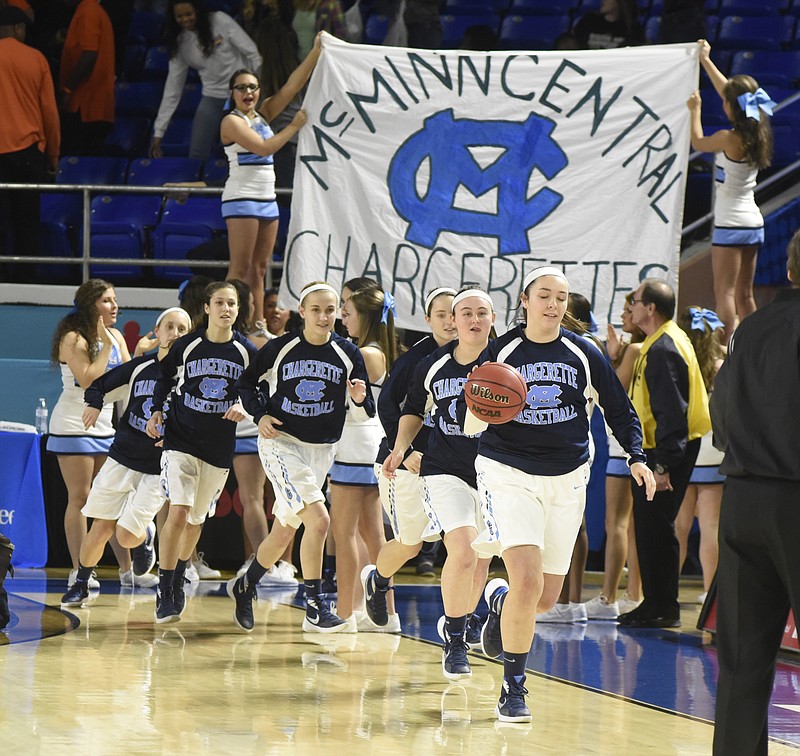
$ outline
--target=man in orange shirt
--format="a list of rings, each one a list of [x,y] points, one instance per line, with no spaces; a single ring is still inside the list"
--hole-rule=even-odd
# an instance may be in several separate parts
[[[86,155],[98,153],[114,122],[114,35],[109,17],[96,0],[80,0],[68,29],[61,57],[59,102],[62,112],[63,153],[69,155]]]
[[[24,44],[29,17],[19,8],[10,6],[0,8],[0,102],[4,111],[0,123],[0,183],[45,183],[48,171],[54,176],[58,164],[60,141],[60,127],[51,74],[47,61],[40,52]],[[37,255],[40,212],[38,191],[0,191],[0,223],[8,220],[13,233],[13,246],[7,243],[0,246],[3,253],[26,257]],[[31,265],[5,266],[3,280],[32,280],[35,272]]]

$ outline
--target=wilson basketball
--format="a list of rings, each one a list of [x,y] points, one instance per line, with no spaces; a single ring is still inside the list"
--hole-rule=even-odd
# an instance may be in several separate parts
[[[490,424],[501,424],[514,419],[526,403],[527,385],[518,371],[506,363],[488,362],[481,365],[473,371],[464,388],[467,407],[478,418]]]

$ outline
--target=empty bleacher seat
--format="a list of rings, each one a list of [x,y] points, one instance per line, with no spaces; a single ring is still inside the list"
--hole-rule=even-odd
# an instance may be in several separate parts
[[[139,116],[153,119],[157,112],[164,86],[160,82],[150,81],[127,81],[125,82],[117,82],[115,86],[115,113],[119,116]]]
[[[145,258],[149,233],[158,221],[162,201],[159,195],[102,195],[92,199],[90,226],[92,256],[114,258]],[[89,271],[93,277],[101,277],[113,282],[126,282],[142,280],[144,274],[142,267],[137,265],[125,265],[115,266],[100,264],[92,264]]]
[[[721,19],[717,42],[717,46],[728,49],[746,49],[777,50],[793,40],[794,29],[796,20],[791,16],[729,16]]]
[[[164,16],[160,13],[149,11],[138,11],[136,10],[132,12],[130,24],[128,31],[128,42],[135,44],[140,44],[146,46],[150,46],[159,40],[164,28]]]
[[[139,186],[161,186],[169,182],[178,182],[199,181],[203,164],[200,159],[173,156],[156,159],[144,158],[135,159],[131,162],[128,173],[128,184]]]
[[[774,149],[772,166],[777,168],[784,167],[800,160],[800,133],[795,126],[778,124],[773,126]]]
[[[141,73],[146,53],[146,46],[135,44],[130,44],[125,47],[121,76],[124,81],[132,81],[138,79]]]
[[[473,26],[487,26],[496,32],[499,26],[499,16],[493,13],[485,12],[486,13],[453,15],[445,14],[441,16],[442,34],[442,47],[447,48],[458,48],[466,30]]]
[[[169,63],[169,54],[166,47],[162,46],[151,46],[146,52],[141,74],[142,79],[147,80],[164,81],[167,75]]]
[[[734,53],[729,74],[748,74],[757,80],[759,84],[764,86],[795,87],[800,83],[800,51],[793,51],[750,50]]]
[[[733,16],[755,16],[759,15],[763,16],[770,15],[777,16],[789,6],[789,0],[720,0],[718,13],[720,17]]]
[[[579,4],[579,0],[512,0],[507,13],[514,15],[555,15],[559,16],[568,14],[575,11]]]
[[[202,180],[211,185],[221,185],[227,179],[229,170],[229,164],[227,158],[210,158],[204,164],[202,176]]]
[[[144,117],[131,116],[116,118],[114,126],[105,141],[103,148],[107,154],[134,157],[142,153],[149,142],[152,120]]]
[[[185,86],[174,115],[178,117],[193,117],[196,111],[202,97],[202,86],[198,83],[187,83]]]
[[[525,16],[509,15],[503,21],[500,32],[499,45],[501,49],[536,50],[548,50],[553,49],[554,42],[557,37],[568,30],[570,25],[568,16]]]
[[[381,14],[372,14],[366,21],[364,28],[364,32],[363,39],[364,43],[377,45],[381,44],[386,36],[388,30],[389,20],[388,16]]]
[[[189,151],[193,118],[189,117],[173,117],[165,133],[161,143],[161,147],[164,155],[181,156],[187,156]]]
[[[167,200],[161,219],[152,236],[153,259],[172,260],[186,259],[187,252],[202,243],[224,235],[226,231],[226,226],[221,214],[219,197],[198,197],[194,196],[182,202],[174,199]],[[157,278],[170,281],[182,281],[193,274],[188,268],[176,266],[154,266],[154,272]]]

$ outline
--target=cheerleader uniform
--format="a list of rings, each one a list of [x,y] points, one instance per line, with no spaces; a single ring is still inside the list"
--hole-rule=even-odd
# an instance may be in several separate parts
[[[275,175],[272,155],[264,156],[255,154],[235,142],[223,147],[229,162],[229,175],[222,194],[222,217],[227,218],[242,218],[249,217],[264,220],[276,220],[279,216],[275,192]],[[274,135],[270,127],[262,116],[258,114],[252,119],[237,110],[233,110],[231,114],[240,117],[263,139],[268,139]]]
[[[374,465],[384,434],[378,415],[361,420],[355,419],[352,413],[348,410],[340,441],[336,443],[334,462],[330,471],[330,482],[335,484],[359,486],[378,486],[378,481]],[[377,406],[381,390],[386,380],[387,375],[386,371],[377,381],[369,383],[374,403]],[[371,343],[366,346],[379,348],[378,343]]]
[[[764,238],[764,224],[763,217],[755,201],[754,196],[758,169],[749,162],[733,160],[723,153],[716,153],[716,190],[714,206],[714,229],[712,239],[713,245],[722,247],[729,246],[739,247],[763,244]]]
[[[83,455],[103,455],[107,454],[114,439],[114,429],[112,425],[113,403],[105,403],[95,425],[88,430],[84,428],[82,417],[84,409],[84,390],[76,381],[67,363],[60,363],[62,382],[62,392],[53,410],[50,423],[47,450],[56,454]],[[124,363],[118,343],[114,340],[108,362],[106,372]]]

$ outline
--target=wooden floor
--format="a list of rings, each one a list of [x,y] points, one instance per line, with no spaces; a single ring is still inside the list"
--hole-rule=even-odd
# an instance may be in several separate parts
[[[311,635],[301,633],[302,612],[293,592],[260,591],[253,634],[238,632],[232,621],[232,604],[220,582],[205,581],[190,600],[180,624],[166,626],[153,624],[154,591],[122,592],[113,580],[103,580],[102,591],[91,607],[64,613],[56,607],[66,580],[24,572],[8,583],[14,617],[0,648],[0,740],[5,754],[52,754],[76,746],[83,754],[333,754],[339,756],[362,754],[653,754],[710,754],[712,731],[707,712],[713,711],[713,686],[698,684],[705,675],[684,653],[666,654],[668,672],[659,674],[674,706],[653,703],[641,667],[649,653],[647,631],[629,641],[609,623],[592,623],[576,638],[574,628],[547,628],[535,645],[527,684],[533,725],[500,725],[492,714],[502,676],[502,665],[477,654],[472,656],[473,677],[464,684],[448,684],[441,674],[441,649],[433,640],[441,600],[432,584],[399,588],[398,602],[407,635]],[[800,739],[771,743],[770,754],[798,753]],[[684,611],[684,629],[692,629],[697,609]],[[695,632],[684,648],[701,648]],[[691,713],[695,702],[705,717]],[[676,641],[684,634],[674,633],[666,639]]]

